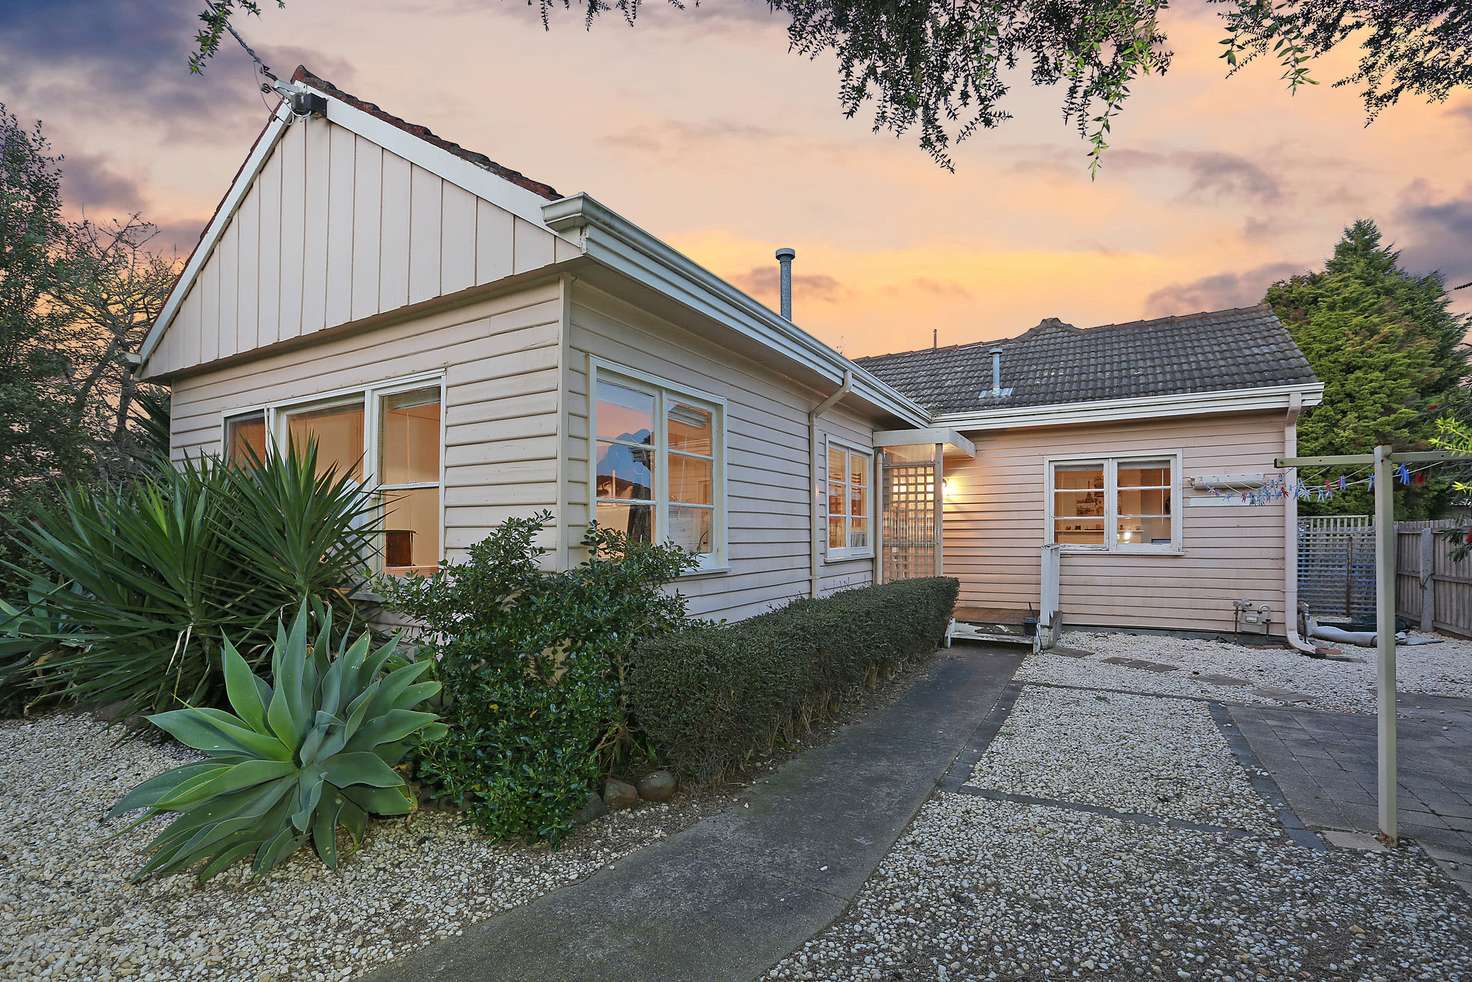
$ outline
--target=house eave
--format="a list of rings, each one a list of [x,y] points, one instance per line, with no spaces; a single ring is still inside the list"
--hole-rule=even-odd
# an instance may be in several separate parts
[[[1300,396],[1302,408],[1321,404],[1324,385],[1316,382],[1287,385],[1133,398],[938,414],[934,418],[935,425],[949,427],[960,432],[1151,419],[1203,414],[1289,410],[1295,395]]]
[[[853,395],[915,427],[929,426],[931,413],[852,361],[588,195],[580,193],[546,204],[541,211],[546,225],[559,234],[575,236],[588,257],[643,284],[716,321],[836,385],[842,383],[846,372],[853,372]]]

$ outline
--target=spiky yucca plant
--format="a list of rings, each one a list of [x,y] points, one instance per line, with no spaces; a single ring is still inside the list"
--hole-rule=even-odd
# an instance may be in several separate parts
[[[186,745],[209,755],[206,760],[172,769],[139,785],[112,809],[109,818],[140,807],[148,810],[130,829],[162,812],[179,816],[147,846],[150,857],[134,880],[200,867],[199,880],[204,881],[251,854],[255,874],[267,872],[310,840],[326,867],[337,868],[337,826],[347,829],[355,845],[361,843],[368,815],[406,815],[416,808],[414,797],[395,767],[414,744],[442,738],[448,730],[435,714],[414,709],[441,689],[438,682],[418,680],[432,663],[412,662],[384,674],[397,644],[392,641],[373,652],[366,632],[349,645],[345,637],[333,651],[330,610],[318,608],[319,631],[315,644],[309,643],[308,612],[300,608],[289,630],[279,620],[271,660],[274,688],[254,673],[228,640],[224,644],[224,676],[232,713],[210,708],[189,708],[148,716],[150,721]]]

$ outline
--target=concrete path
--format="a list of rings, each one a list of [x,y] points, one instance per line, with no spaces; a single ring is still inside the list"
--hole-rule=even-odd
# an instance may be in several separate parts
[[[1377,830],[1376,717],[1305,709],[1231,706],[1231,716],[1296,813],[1312,828],[1373,833]],[[1464,889],[1472,893],[1472,700],[1402,693],[1399,703],[1398,722],[1400,833],[1421,845]]]
[[[928,670],[893,703],[843,728],[832,740],[797,757],[749,789],[742,802],[579,882],[469,928],[463,935],[425,947],[367,977],[378,982],[428,982],[432,980],[739,980],[753,979],[834,920],[843,911],[992,708],[1022,660],[1016,650],[958,647],[942,651]]]

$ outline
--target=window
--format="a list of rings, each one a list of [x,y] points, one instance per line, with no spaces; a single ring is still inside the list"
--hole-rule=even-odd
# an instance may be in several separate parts
[[[284,450],[289,443],[304,449],[309,440],[316,439],[318,475],[332,471],[378,489],[378,500],[382,508],[383,528],[378,558],[382,571],[391,575],[432,571],[442,558],[442,396],[439,378],[390,383],[301,404],[273,406],[226,420],[225,451],[230,463],[245,463],[247,446],[264,457],[267,441]]]
[[[860,558],[872,555],[870,494],[873,456],[870,452],[846,445],[829,438],[827,453],[828,559]]]
[[[673,543],[699,556],[701,570],[715,570],[724,564],[723,439],[723,403],[718,399],[685,391],[659,379],[594,361],[590,375],[593,396],[590,426],[593,445],[592,472],[594,516],[598,524],[621,531],[632,541]]]
[[[241,467],[253,466],[253,461],[265,460],[266,452],[266,426],[264,409],[227,419],[225,425],[225,458],[229,464]]]
[[[1181,549],[1180,519],[1175,509],[1179,453],[1166,455],[1053,461],[1049,462],[1048,491],[1047,541],[1072,549],[1126,552],[1175,552]]]

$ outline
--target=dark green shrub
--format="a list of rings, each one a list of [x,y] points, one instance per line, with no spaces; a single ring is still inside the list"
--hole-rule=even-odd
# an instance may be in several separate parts
[[[348,475],[317,474],[315,444],[301,453],[272,453],[255,468],[226,467],[213,457],[161,468],[156,475],[116,489],[70,488],[15,529],[13,539],[21,556],[14,567],[28,582],[45,584],[52,624],[66,624],[66,630],[30,639],[58,643],[46,665],[69,699],[85,705],[119,703],[124,714],[168,709],[183,705],[223,705],[225,698],[222,652],[227,635],[253,669],[268,661],[276,623],[285,611],[316,602],[336,608],[342,625],[353,613],[349,597],[369,573],[363,560],[375,542],[377,510],[369,494]]]
[[[539,563],[546,551],[533,543],[552,516],[544,514],[505,522],[471,549],[467,562],[442,567],[434,576],[384,583],[387,607],[424,624],[444,688],[441,711],[450,727],[449,737],[424,749],[416,763],[416,776],[432,793],[457,804],[478,827],[494,837],[559,841],[571,827],[571,819],[601,775],[633,752],[623,710],[621,680],[633,642],[666,634],[686,623],[684,600],[659,589],[691,566],[691,557],[674,547],[627,543],[615,532],[594,527],[585,540],[591,559],[568,571],[550,571]]]
[[[431,665],[411,662],[395,668],[395,641],[373,651],[367,632],[349,644],[345,635],[335,642],[330,611],[317,607],[318,635],[309,638],[309,614],[303,606],[288,630],[278,621],[271,653],[272,685],[255,674],[227,639],[223,647],[223,669],[232,713],[210,708],[187,708],[150,716],[149,721],[182,743],[206,754],[205,760],[173,768],[137,786],[112,809],[110,818],[138,808],[147,809],[133,827],[163,813],[178,817],[146,847],[150,857],[133,880],[199,867],[199,880],[206,880],[238,861],[252,856],[254,873],[266,873],[310,840],[324,865],[337,869],[337,829],[342,825],[360,845],[369,815],[398,816],[413,812],[417,802],[396,768],[411,748],[443,737],[447,729],[433,713],[415,710],[440,690],[438,682],[418,681]]]
[[[802,599],[774,612],[732,624],[704,625],[638,645],[626,681],[629,709],[635,727],[650,740],[659,758],[685,779],[708,782],[742,770],[781,741],[830,716],[856,692],[870,686],[912,657],[932,651],[942,642],[960,585],[955,579],[933,577],[847,591],[822,599]]]

